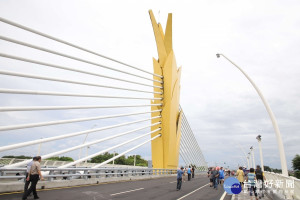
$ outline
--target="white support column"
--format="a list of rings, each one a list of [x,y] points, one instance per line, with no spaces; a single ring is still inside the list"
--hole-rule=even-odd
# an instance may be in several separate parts
[[[249,161],[249,169],[253,167],[251,157],[251,152],[249,152],[248,155],[248,157],[247,157]]]
[[[247,156],[246,155],[247,163],[247,168],[250,169],[249,157]]]
[[[254,155],[254,149],[252,145],[250,148],[252,156],[253,162],[252,162],[254,170],[256,167]]]

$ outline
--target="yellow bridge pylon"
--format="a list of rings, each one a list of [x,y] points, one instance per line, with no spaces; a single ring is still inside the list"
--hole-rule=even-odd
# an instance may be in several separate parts
[[[156,140],[152,141],[152,158],[153,168],[162,168],[175,169],[178,167],[181,132],[181,112],[179,112],[180,83],[181,67],[177,68],[175,57],[172,46],[172,14],[169,12],[165,33],[164,33],[161,24],[158,25],[151,9],[149,12],[152,24],[156,42],[159,60],[153,59],[154,73],[163,76],[163,89],[158,88],[154,88],[154,92],[163,92],[163,94],[154,94],[154,97],[162,97],[164,100],[155,100],[150,103],[155,104],[164,104],[161,106],[152,106],[152,110],[162,109],[161,116],[163,118],[151,120],[153,124],[161,120],[162,124],[154,126],[150,130],[154,130],[161,126],[161,132],[152,133],[152,137],[153,137],[161,133],[163,135]],[[152,117],[158,116],[160,113],[152,113]],[[156,76],[152,77],[157,80],[161,79]],[[154,85],[159,85],[160,83],[154,82]]]

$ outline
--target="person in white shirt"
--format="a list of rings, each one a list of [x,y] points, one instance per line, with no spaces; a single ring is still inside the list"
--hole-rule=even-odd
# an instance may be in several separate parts
[[[26,200],[27,198],[31,193],[32,192],[34,196],[34,199],[39,199],[38,195],[37,197],[36,186],[39,180],[39,177],[42,180],[44,180],[42,175],[41,172],[40,161],[41,163],[41,157],[39,156],[38,155],[31,166],[30,171],[26,180],[31,182],[31,186],[30,187],[23,195],[22,200]]]
[[[28,187],[30,183],[30,181],[27,181],[27,178],[30,172],[31,167],[33,163],[36,158],[37,157],[33,157],[33,159],[27,164],[27,168],[25,181],[24,190],[24,194],[28,189]]]

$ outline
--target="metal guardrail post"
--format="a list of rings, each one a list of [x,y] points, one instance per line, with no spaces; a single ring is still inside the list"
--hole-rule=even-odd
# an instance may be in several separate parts
[[[88,179],[88,170],[84,170],[84,172],[83,175],[84,173],[83,179]]]
[[[98,174],[94,177],[99,178],[101,177],[98,175],[100,172],[100,170],[96,170],[95,173]]]
[[[49,173],[49,175],[53,175],[54,174],[54,170],[50,170]],[[53,181],[53,177],[48,177],[48,181]]]
[[[4,176],[5,175],[5,171],[2,171],[0,168],[0,176]]]
[[[67,180],[71,180],[73,178],[71,176],[67,176]],[[72,171],[70,170],[69,169],[67,174],[72,174]]]

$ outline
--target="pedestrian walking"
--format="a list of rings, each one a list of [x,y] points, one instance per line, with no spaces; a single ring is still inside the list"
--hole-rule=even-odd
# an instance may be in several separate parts
[[[210,180],[210,187],[213,187],[213,179],[212,168],[209,168],[209,171],[206,173],[208,173],[208,177]]]
[[[26,180],[31,182],[31,186],[30,187],[23,195],[22,200],[26,200],[27,198],[31,193],[32,192],[34,196],[34,199],[39,199],[38,195],[37,197],[36,186],[37,184],[39,179],[44,180],[42,175],[41,172],[40,161],[41,163],[41,157],[39,156],[37,156],[31,166],[30,171]]]
[[[31,167],[36,158],[37,157],[33,157],[33,159],[27,164],[27,168],[25,181],[24,190],[24,194],[28,189],[28,187],[30,183],[29,179],[27,182],[27,178],[30,172]]]
[[[214,188],[215,189],[217,190],[218,188],[218,184],[219,172],[220,171],[216,170],[215,166],[212,171],[213,182]]]
[[[254,168],[250,168],[250,172],[247,175],[246,181],[247,183],[250,187],[250,194],[251,200],[252,200],[253,193],[254,191],[255,199],[258,200],[257,195],[255,183],[256,181],[256,176],[254,172]]]
[[[245,175],[242,169],[242,167],[239,167],[239,168],[236,173],[237,178],[239,181],[242,188],[244,184],[244,177]]]
[[[222,166],[219,171],[219,178],[220,184],[223,184],[224,182],[224,171]]]
[[[261,169],[261,168],[258,164],[257,167],[255,171],[255,173],[257,182],[256,186],[257,184],[257,189],[259,189],[258,196],[260,198],[264,197],[264,182],[266,179],[262,170]]]
[[[187,181],[186,180],[186,176],[185,176],[187,171],[186,167],[182,170],[184,171],[183,178],[183,182]]]
[[[195,172],[195,168],[196,167],[192,166],[192,178],[194,178]]]
[[[182,181],[182,177],[184,174],[183,168],[184,169],[182,166],[181,168],[177,170],[177,191],[181,189]]]
[[[192,180],[191,179],[191,176],[192,170],[190,165],[187,170],[188,177],[188,181]]]

